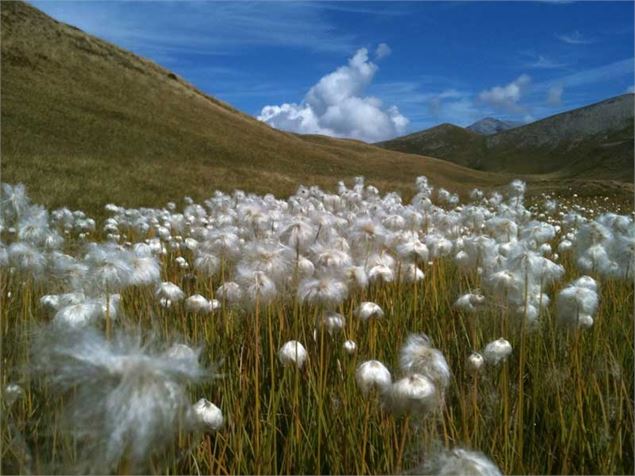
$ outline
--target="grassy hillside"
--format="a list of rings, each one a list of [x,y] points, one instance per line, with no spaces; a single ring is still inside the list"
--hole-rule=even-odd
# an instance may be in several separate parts
[[[378,145],[385,148],[406,153],[426,155],[442,158],[463,166],[475,168],[486,152],[486,137],[478,133],[452,124],[442,124],[425,130],[379,143]]]
[[[164,68],[57,21],[23,2],[1,2],[2,26],[2,181],[26,183],[34,199],[49,206],[67,205],[95,211],[111,200],[130,206],[155,205],[189,194],[199,199],[209,196],[216,187],[225,190],[241,188],[251,191],[286,194],[295,190],[299,182],[332,185],[339,179],[362,174],[378,185],[407,191],[417,175],[426,174],[438,184],[457,190],[474,185],[485,186],[505,183],[510,177],[475,172],[444,161],[393,152],[359,142],[317,137],[303,137],[278,131],[205,94]]]
[[[560,114],[523,126],[488,136],[482,136],[468,130],[447,124],[377,144],[388,149],[439,157],[454,163],[484,171],[520,174],[545,174],[552,179],[594,179],[633,183],[633,94],[628,94]]]

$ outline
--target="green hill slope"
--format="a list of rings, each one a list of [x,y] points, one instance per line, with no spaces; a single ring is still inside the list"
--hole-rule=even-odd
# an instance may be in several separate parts
[[[475,168],[486,152],[486,137],[478,133],[452,124],[442,124],[431,128],[376,144],[387,149],[408,153],[426,155],[445,159],[462,166]]]
[[[474,185],[486,186],[505,183],[510,177],[475,172],[440,160],[389,151],[356,141],[298,136],[278,131],[205,94],[164,68],[53,19],[23,2],[1,2],[2,27],[1,58],[2,181],[24,182],[35,200],[50,206],[68,205],[93,210],[112,200],[129,206],[156,205],[189,194],[196,198],[206,198],[216,187],[227,191],[237,188],[258,192],[291,193],[300,182],[332,186],[341,178],[364,175],[376,185],[408,190],[417,175],[427,175],[436,182],[451,189],[462,189]]]

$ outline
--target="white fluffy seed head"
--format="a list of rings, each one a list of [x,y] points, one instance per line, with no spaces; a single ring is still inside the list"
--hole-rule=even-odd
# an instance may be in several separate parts
[[[424,334],[411,334],[400,351],[400,367],[403,372],[407,374],[420,374],[428,378],[436,384],[440,390],[444,390],[449,383],[451,374],[446,360],[441,351],[432,347],[429,338]]]
[[[356,311],[356,315],[363,320],[366,321],[372,318],[382,318],[384,315],[384,313],[380,306],[375,303],[371,302],[362,302]]]
[[[469,293],[467,294],[461,295],[453,305],[457,308],[469,313],[475,312],[481,307],[485,304],[485,296],[478,294]]]
[[[343,349],[350,355],[354,354],[356,352],[357,348],[357,344],[352,340],[346,340],[343,344]]]
[[[327,330],[331,335],[342,330],[346,323],[346,319],[341,314],[335,313],[331,313],[322,317],[322,324]]]
[[[575,281],[573,283],[574,286],[576,286],[590,289],[596,292],[598,291],[598,286],[597,281],[590,277],[585,275],[579,278]]]
[[[7,405],[10,406],[18,400],[24,395],[24,389],[19,385],[14,383],[10,383],[5,386],[3,393],[3,398]]]
[[[473,476],[502,476],[501,472],[496,465],[483,454],[479,452],[456,448],[450,451],[446,450],[430,458],[420,467],[416,469],[416,474],[428,474],[440,476],[454,476],[458,475]]]
[[[32,352],[32,363],[34,374],[44,379],[52,394],[67,396],[65,418],[75,437],[85,440],[77,459],[84,465],[79,469],[81,473],[94,472],[102,474],[115,471],[118,464],[125,458],[133,470],[143,472],[149,456],[171,442],[182,423],[186,422],[191,407],[186,387],[189,383],[198,382],[205,374],[195,356],[176,358],[153,341],[143,343],[141,337],[130,334],[114,333],[108,341],[92,326],[75,329],[64,326],[46,327],[34,337]]]
[[[239,284],[235,283],[236,282],[227,281],[220,286],[216,291],[216,295],[221,299],[232,305],[237,304],[242,300],[243,294],[242,290]]]
[[[392,383],[392,377],[390,372],[379,360],[370,360],[360,364],[356,371],[356,381],[362,393],[366,395],[373,389],[377,389],[381,392],[387,391]]]
[[[308,357],[307,351],[300,342],[293,340],[285,343],[278,351],[278,357],[283,366],[295,366],[299,369],[301,369]]]
[[[208,430],[217,431],[223,426],[224,422],[223,414],[220,408],[205,398],[202,398],[194,404],[192,408],[196,421],[198,425]]]
[[[332,308],[337,306],[346,299],[348,292],[348,288],[345,283],[331,276],[324,276],[318,279],[307,279],[302,281],[298,288],[298,296],[301,301]]]
[[[415,373],[401,379],[396,382],[390,387],[390,391],[386,395],[386,400],[391,411],[400,414],[405,413],[426,414],[435,409],[439,402],[437,390],[432,380],[423,375]]]
[[[477,352],[473,352],[467,359],[468,369],[473,372],[478,372],[482,368],[485,363],[485,359],[481,354]]]
[[[590,277],[584,276],[562,290],[558,295],[556,301],[558,320],[563,324],[575,327],[577,326],[587,328],[593,325],[593,316],[597,310],[599,299],[596,291],[597,287],[597,283]]]
[[[180,301],[185,297],[185,293],[181,289],[180,287],[173,283],[169,282],[161,282],[157,287],[155,295],[159,298],[164,298],[170,300],[172,303]]]
[[[194,295],[189,297],[185,300],[185,306],[188,311],[194,313],[208,313],[211,309],[210,303],[206,298],[199,294]]]
[[[166,356],[175,359],[185,362],[188,362],[193,365],[198,362],[198,357],[199,353],[195,350],[188,346],[184,344],[176,343],[171,346],[166,352]]]
[[[510,343],[505,339],[501,337],[500,339],[491,342],[487,344],[483,352],[483,355],[486,361],[491,364],[497,364],[507,359],[512,352],[512,347]]]

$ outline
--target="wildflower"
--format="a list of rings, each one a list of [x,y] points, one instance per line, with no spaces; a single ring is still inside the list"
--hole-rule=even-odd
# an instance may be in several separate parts
[[[417,282],[424,279],[425,275],[421,269],[414,264],[408,264],[401,270],[401,274],[403,278],[406,282],[412,283]]]
[[[203,427],[212,431],[217,431],[224,425],[224,419],[221,409],[206,399],[202,398],[194,404],[192,408],[197,422]]]
[[[478,372],[484,364],[485,363],[485,359],[484,358],[481,354],[477,352],[473,352],[468,358],[468,367],[471,371]]]
[[[85,472],[110,473],[125,458],[132,469],[142,470],[151,452],[158,451],[172,440],[188,413],[190,406],[185,387],[189,383],[197,381],[205,374],[198,363],[198,355],[176,359],[157,349],[152,351],[149,345],[142,345],[140,337],[117,334],[108,342],[93,327],[85,327],[78,331],[64,327],[46,330],[36,337],[33,348],[33,363],[36,374],[46,378],[53,391],[68,396],[67,407],[68,426],[81,446],[78,460],[87,466],[79,470]]]
[[[362,363],[356,370],[356,381],[362,393],[366,395],[373,389],[377,389],[383,392],[387,390],[391,384],[392,378],[389,370],[379,361],[375,360],[371,360]]]
[[[7,251],[9,264],[21,271],[29,273],[35,278],[42,278],[46,265],[46,256],[34,247],[24,242],[15,242],[10,245]]]
[[[583,276],[565,288],[558,294],[556,303],[557,307],[557,314],[559,321],[565,324],[587,328],[592,326],[594,321],[593,316],[597,310],[598,304],[597,284],[591,277]]]
[[[345,275],[350,286],[355,287],[359,289],[364,289],[368,287],[368,276],[364,267],[360,266],[351,266],[345,270]]]
[[[40,304],[44,310],[50,313],[53,313],[58,311],[64,307],[75,304],[79,304],[85,301],[85,295],[82,293],[65,293],[63,294],[57,294],[45,295],[40,298]]]
[[[285,343],[278,351],[278,357],[283,366],[295,365],[299,369],[301,369],[308,357],[307,351],[301,343],[294,340],[292,340]]]
[[[574,281],[572,285],[585,288],[592,290],[596,292],[598,291],[598,286],[597,281],[592,278],[588,276],[583,276]]]
[[[308,259],[300,255],[297,260],[297,267],[300,277],[305,278],[312,277],[315,271],[315,267],[313,263]]]
[[[350,355],[354,354],[356,352],[357,348],[357,344],[352,340],[346,340],[343,344],[343,349]]]
[[[418,260],[424,262],[428,261],[429,252],[428,247],[417,238],[412,239],[398,245],[396,249],[397,254],[404,259],[411,260],[413,261]]]
[[[196,362],[198,359],[198,354],[199,352],[184,344],[179,343],[175,343],[167,350],[165,354],[169,357],[173,359],[177,359],[181,360],[185,362]]]
[[[344,251],[332,248],[315,248],[315,263],[318,268],[321,268],[326,271],[330,270],[334,271],[352,266],[352,258]]]
[[[195,313],[208,313],[219,308],[221,304],[215,299],[208,301],[206,298],[199,294],[194,295],[189,297],[185,300],[185,306],[188,311]]]
[[[93,298],[80,300],[81,294],[73,297],[67,301],[70,304],[64,305],[60,304],[53,320],[56,324],[74,327],[80,327],[92,323],[97,320],[108,318],[114,321],[119,315],[120,294],[112,294],[108,296],[108,302],[106,305],[106,298]]]
[[[185,293],[181,289],[180,287],[173,283],[169,282],[161,282],[157,287],[155,294],[160,299],[164,298],[172,302],[176,302],[181,301],[185,297]]]
[[[394,273],[390,267],[383,265],[377,265],[369,269],[368,273],[368,277],[371,282],[378,281],[384,283],[391,283],[394,279]]]
[[[428,461],[420,467],[415,470],[415,474],[428,474],[440,476],[465,475],[476,476],[502,476],[501,472],[493,462],[480,452],[464,450],[465,449],[456,448],[450,451],[444,451],[428,459]]]
[[[469,312],[474,312],[485,303],[485,296],[478,294],[468,293],[458,298],[454,305],[456,307],[462,310]]]
[[[324,276],[318,279],[307,279],[301,282],[298,289],[298,296],[301,301],[321,305],[332,308],[338,305],[344,301],[348,294],[348,289],[345,283],[337,279],[330,276]]]
[[[12,406],[15,402],[24,396],[24,392],[23,388],[19,385],[14,383],[10,383],[5,386],[3,393],[3,397],[8,407]]]
[[[186,259],[182,256],[178,256],[175,260],[176,264],[178,265],[180,269],[189,269],[189,264]]]
[[[362,302],[356,311],[356,315],[363,320],[367,321],[371,318],[382,318],[384,315],[384,313],[380,306],[375,303],[371,302]]]
[[[211,253],[202,251],[199,247],[197,250],[196,257],[194,261],[194,269],[198,271],[207,276],[212,276],[216,274],[220,268],[220,259]]]
[[[437,397],[437,390],[432,380],[423,375],[415,373],[396,381],[390,388],[390,391],[386,395],[389,408],[394,412],[398,414],[406,413],[425,414],[436,408],[439,401]]]
[[[345,318],[341,314],[335,313],[331,313],[322,317],[322,325],[326,328],[330,335],[340,331],[344,328],[346,322]]]
[[[316,237],[316,232],[311,225],[301,220],[297,220],[287,226],[285,230],[281,233],[280,238],[286,245],[295,250],[302,252],[312,245]]]
[[[400,352],[400,367],[403,372],[407,374],[421,374],[431,380],[438,386],[440,390],[444,390],[449,383],[450,377],[450,370],[446,360],[442,353],[437,349],[432,348],[428,337],[424,334],[411,334],[402,348]]]
[[[13,221],[20,218],[27,210],[30,204],[30,200],[27,195],[25,186],[22,184],[11,185],[3,182],[0,198],[2,213],[8,221]]]
[[[226,301],[231,304],[236,304],[240,302],[242,298],[242,291],[239,285],[235,282],[227,281],[220,286],[216,291],[216,295],[220,297],[222,300]]]
[[[293,268],[293,262],[291,257],[295,255],[291,249],[277,242],[268,240],[249,243],[244,247],[244,254],[239,265],[242,268],[257,271],[262,273],[274,282],[282,281],[292,274]]]
[[[84,262],[89,266],[87,287],[92,290],[105,293],[115,293],[127,286],[133,273],[129,255],[117,245],[111,244],[99,245],[92,242],[85,257]]]
[[[131,263],[132,272],[130,278],[130,284],[135,285],[149,285],[160,281],[160,274],[161,272],[159,264],[154,256],[147,256],[145,250],[141,252],[138,251],[134,253]]]
[[[243,296],[247,298],[249,304],[254,305],[259,304],[266,305],[272,302],[277,295],[277,288],[273,280],[266,275],[263,271],[255,271],[242,268],[244,269],[239,269],[237,278],[238,282],[242,284]]]
[[[512,348],[510,343],[505,339],[501,337],[500,339],[491,342],[487,344],[483,352],[483,356],[488,363],[493,364],[497,364],[507,359],[512,352]]]

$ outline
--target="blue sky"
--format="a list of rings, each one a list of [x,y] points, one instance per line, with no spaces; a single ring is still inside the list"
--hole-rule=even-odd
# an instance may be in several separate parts
[[[533,120],[627,92],[634,85],[633,2],[210,2],[110,2],[32,1],[49,15],[153,60],[179,74],[199,88],[272,125],[290,130],[356,137],[370,142],[448,122],[464,126],[486,116],[523,121]]]

